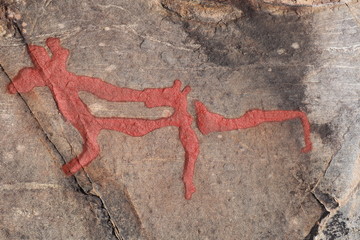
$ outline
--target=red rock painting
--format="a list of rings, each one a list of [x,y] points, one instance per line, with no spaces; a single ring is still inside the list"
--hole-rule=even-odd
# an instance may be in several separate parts
[[[46,44],[52,53],[50,57],[44,47],[33,45],[28,45],[28,51],[34,66],[21,69],[8,86],[8,91],[13,94],[18,92],[22,93],[31,91],[35,87],[47,86],[51,91],[61,113],[79,132],[83,139],[83,149],[82,153],[63,166],[62,170],[68,175],[72,175],[93,161],[100,154],[100,148],[96,139],[102,129],[118,131],[136,137],[142,136],[162,127],[174,126],[179,128],[179,137],[185,151],[185,161],[183,173],[183,180],[185,187],[185,198],[190,199],[195,190],[193,179],[195,165],[199,152],[199,143],[196,135],[191,126],[193,119],[187,109],[187,95],[191,89],[187,86],[181,90],[181,80],[175,80],[173,86],[165,88],[152,88],[141,90],[136,90],[115,86],[96,78],[76,75],[66,70],[66,63],[69,56],[69,51],[60,45],[60,40],[56,38],[48,38]],[[253,127],[264,122],[278,122],[298,118],[302,120],[305,136],[305,146],[302,151],[307,152],[311,150],[310,127],[307,117],[304,113],[297,111],[273,111],[251,110],[241,117],[236,119],[227,119],[217,114],[209,112],[201,102],[196,102],[196,109],[198,117],[197,122],[200,131],[204,134],[216,131],[225,131]],[[136,118],[102,117],[95,117],[79,97],[79,91],[86,91],[106,100],[116,102],[142,102],[149,108],[166,106],[174,108],[174,113],[169,117],[161,118],[153,120]]]

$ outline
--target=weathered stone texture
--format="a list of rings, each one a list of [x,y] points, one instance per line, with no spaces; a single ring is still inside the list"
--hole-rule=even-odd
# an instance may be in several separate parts
[[[62,163],[61,158],[50,144],[26,105],[19,95],[10,97],[2,91],[0,96],[1,108],[0,117],[1,141],[0,196],[1,200],[0,207],[0,239],[115,239],[107,218],[96,199],[89,195],[83,195],[73,179],[66,179],[59,170]],[[0,72],[0,87],[4,90],[9,81],[4,72]]]
[[[302,110],[308,113],[312,127],[313,152],[304,155],[299,151],[303,145],[302,127],[299,121],[265,124],[255,128],[204,136],[197,130],[201,148],[195,174],[196,192],[190,202],[184,199],[181,178],[184,156],[176,128],[170,127],[157,130],[141,138],[134,138],[117,132],[103,131],[98,140],[102,150],[100,157],[73,178],[65,178],[60,171],[60,166],[81,152],[81,138],[74,128],[61,117],[49,90],[41,88],[22,94],[22,98],[4,93],[8,80],[3,73],[0,114],[2,127],[1,165],[1,192],[7,200],[0,205],[3,219],[3,235],[44,239],[110,239],[114,237],[128,239],[295,239],[314,238],[318,229],[319,239],[325,239],[342,234],[343,239],[358,239],[357,195],[359,156],[358,150],[359,82],[359,3],[351,3],[298,16],[292,9],[285,14],[269,15],[268,11],[248,11],[237,1],[222,1],[219,11],[212,5],[210,10],[194,1],[108,1],[28,1],[22,5],[9,5],[22,15],[17,23],[22,33],[17,32],[14,37],[0,38],[0,56],[2,68],[11,79],[22,67],[31,65],[23,41],[43,46],[47,37],[59,37],[71,53],[67,69],[79,75],[95,76],[115,85],[137,89],[170,86],[174,79],[180,79],[193,88],[188,98],[190,111],[194,115],[193,99],[201,100],[211,111],[235,118],[251,108],[293,110]],[[143,117],[154,118],[171,114],[170,108],[146,109],[142,104],[110,103],[99,99],[87,93],[80,93],[81,97],[96,116]],[[323,205],[330,213],[316,229],[316,222],[325,215]]]

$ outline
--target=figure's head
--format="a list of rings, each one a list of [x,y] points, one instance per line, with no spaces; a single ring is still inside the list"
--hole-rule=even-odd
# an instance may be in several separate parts
[[[8,86],[8,92],[12,94],[17,93],[17,92],[22,93],[31,91],[34,87],[40,86],[44,86],[45,84],[39,73],[37,69],[31,68],[24,68],[15,76],[12,82]]]
[[[40,68],[45,68],[46,64],[50,61],[50,59],[49,55],[44,47],[33,45],[28,45],[28,51],[33,63],[35,67]]]
[[[60,41],[58,38],[48,38],[46,41],[46,45],[53,51],[55,51],[61,48]]]

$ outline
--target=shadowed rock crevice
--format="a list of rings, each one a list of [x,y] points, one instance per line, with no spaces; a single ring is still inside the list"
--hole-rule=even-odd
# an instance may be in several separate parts
[[[320,224],[324,218],[325,219],[329,214],[329,213],[323,206],[323,213],[320,217],[318,221],[317,221],[311,229],[310,233],[303,239],[306,240],[314,240],[316,236],[317,236],[319,232]]]
[[[327,193],[324,193],[319,190],[320,189],[315,189],[314,195],[315,195],[319,202],[321,202],[326,208],[327,209],[331,210],[335,209],[339,207],[339,203],[334,199],[335,198],[331,196]]]

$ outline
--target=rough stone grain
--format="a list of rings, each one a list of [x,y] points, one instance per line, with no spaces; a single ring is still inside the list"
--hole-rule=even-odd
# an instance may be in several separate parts
[[[42,131],[60,154],[52,160],[55,167],[46,169],[48,181],[61,181],[63,186],[54,199],[52,190],[42,190],[43,195],[33,195],[33,201],[27,205],[23,203],[24,209],[34,209],[40,201],[53,200],[45,216],[34,219],[39,225],[63,213],[62,201],[68,201],[68,205],[85,206],[75,216],[85,220],[76,222],[92,228],[99,238],[108,239],[110,228],[115,229],[118,238],[137,239],[313,239],[317,234],[319,239],[340,235],[347,239],[356,239],[358,235],[356,208],[359,197],[357,193],[358,147],[350,144],[359,138],[357,117],[359,86],[358,79],[359,3],[349,3],[300,16],[294,11],[270,16],[267,11],[251,11],[236,1],[223,1],[218,13],[211,4],[211,10],[200,8],[192,1],[191,6],[169,5],[169,1],[64,1],[27,1],[25,5],[11,6],[19,11],[26,25],[11,21],[23,33],[17,32],[12,38],[0,38],[0,64],[11,79],[19,69],[30,64],[24,42],[43,45],[47,37],[57,36],[71,52],[68,69],[76,74],[99,77],[115,85],[137,89],[170,86],[174,79],[179,79],[192,87],[188,102],[199,99],[212,111],[234,118],[253,108],[292,110],[302,110],[308,113],[312,124],[314,149],[309,155],[299,153],[303,143],[301,124],[297,121],[267,124],[251,129],[204,136],[198,132],[201,151],[196,167],[195,180],[197,191],[190,202],[183,199],[183,186],[181,181],[184,153],[178,138],[177,129],[171,127],[160,129],[140,138],[130,137],[117,132],[103,131],[100,136],[101,154],[85,171],[76,175],[76,184],[93,197],[85,197],[74,189],[74,179],[63,178],[59,169],[63,159],[68,161],[81,152],[81,138],[74,128],[60,116],[48,89],[38,88],[22,96],[32,113],[30,117],[37,120]],[[146,109],[140,104],[109,103],[83,92],[81,97],[95,114],[101,116],[157,117],[171,114],[171,109]],[[14,201],[22,194],[23,180],[38,174],[43,179],[41,164],[45,157],[36,155],[35,147],[23,152],[32,158],[33,170],[24,169],[16,175],[8,171],[2,179],[11,179],[17,187],[8,199]],[[55,230],[28,230],[29,234],[40,234],[40,240],[48,236],[60,236],[72,218],[63,215]],[[94,220],[88,212],[92,205],[91,198],[112,223],[94,224]],[[8,122],[28,122],[14,113],[7,114],[9,107],[2,105],[0,116],[6,118]],[[9,146],[4,148],[3,155],[10,156],[18,140],[11,133],[9,138],[2,138]],[[4,223],[6,229],[3,234],[17,234],[16,220]],[[22,100],[13,96],[1,93],[5,102]],[[79,228],[74,239],[88,236],[84,228]],[[29,139],[23,146],[33,146],[37,141]],[[1,163],[5,165],[6,157],[1,157]],[[331,190],[326,186],[335,181]],[[23,219],[24,224],[29,224],[31,220]],[[7,211],[1,216],[11,216]],[[191,103],[190,112],[195,113]],[[11,207],[9,202],[4,211]],[[180,4],[190,1],[176,1]],[[78,195],[83,198],[71,198]]]
[[[0,239],[116,239],[108,218],[97,199],[89,195],[82,193],[73,178],[65,179],[59,170],[63,161],[44,134],[21,97],[17,96],[10,97],[4,91],[9,80],[2,70],[0,76],[0,87],[2,91],[0,95],[0,103],[1,107],[0,116],[1,139],[0,144],[1,148],[0,155],[1,163],[0,176]]]

